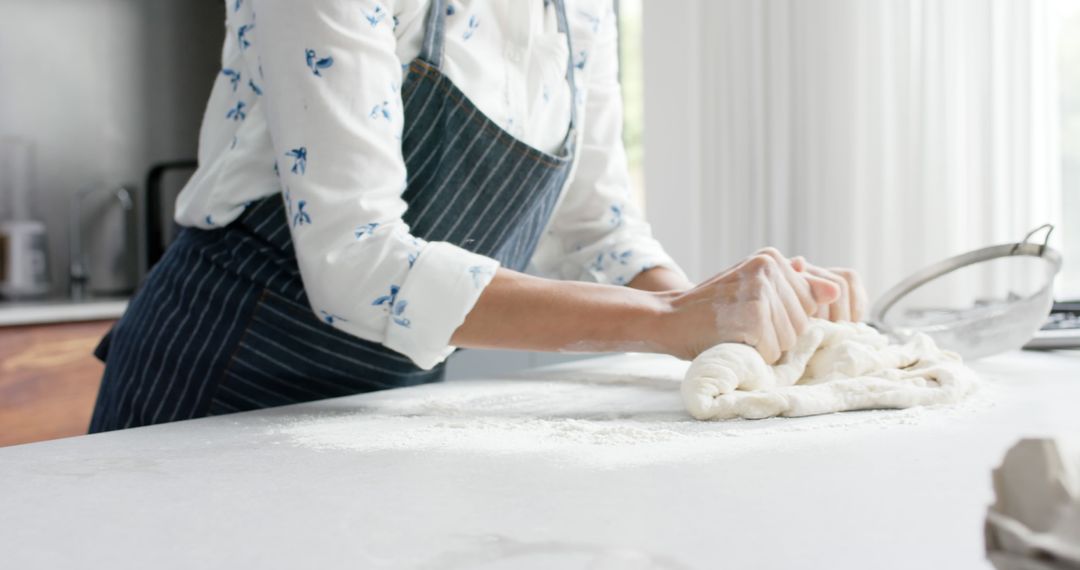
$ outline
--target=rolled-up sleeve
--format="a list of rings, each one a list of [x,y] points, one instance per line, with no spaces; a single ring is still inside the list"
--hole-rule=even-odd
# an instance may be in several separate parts
[[[234,27],[249,69],[261,82],[261,107],[266,114],[298,264],[313,311],[322,321],[360,338],[382,344],[406,356],[422,368],[429,369],[451,354],[450,339],[493,276],[499,263],[445,242],[426,242],[414,236],[402,218],[407,206],[401,196],[406,182],[406,169],[401,150],[403,115],[401,96],[402,67],[395,53],[394,19],[380,3],[361,0],[252,0],[252,21]]]
[[[575,46],[579,83],[584,87],[583,124],[575,173],[532,260],[531,270],[538,274],[564,279],[626,285],[640,272],[660,265],[683,274],[679,267],[652,236],[651,229],[631,199],[628,167],[623,138],[623,105],[618,73],[617,29],[614,13],[609,10],[598,21],[594,15],[575,22],[571,14],[571,24],[579,33],[576,37],[594,37],[590,45]],[[590,34],[589,26],[598,26],[595,35]]]

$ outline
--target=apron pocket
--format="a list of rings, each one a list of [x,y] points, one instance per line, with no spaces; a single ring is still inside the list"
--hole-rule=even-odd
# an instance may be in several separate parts
[[[264,289],[254,311],[252,319],[228,365],[211,409],[212,414],[284,405],[436,381],[442,378],[442,366],[430,371],[421,370],[405,357],[378,344],[363,340],[338,330],[318,319],[308,306],[288,299],[268,289]]]

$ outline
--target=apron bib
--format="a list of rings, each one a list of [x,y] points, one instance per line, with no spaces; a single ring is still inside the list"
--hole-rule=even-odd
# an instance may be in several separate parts
[[[256,201],[231,225],[215,230],[184,229],[149,275],[124,314],[95,352],[107,364],[90,427],[91,433],[302,402],[442,380],[443,363],[428,372],[417,367],[408,358],[385,347],[341,332],[317,318],[309,306],[293,249],[284,201],[280,194]],[[567,79],[572,93],[571,118],[566,137],[557,153],[546,153],[516,139],[483,114],[440,70],[443,54],[445,1],[431,0],[421,52],[411,63],[402,90],[405,120],[402,144],[408,175],[405,219],[415,236],[431,241],[444,241],[499,260],[505,268],[524,270],[551,216],[571,168],[576,132],[577,92],[572,61],[567,61]],[[559,30],[571,41],[563,0],[555,0]]]

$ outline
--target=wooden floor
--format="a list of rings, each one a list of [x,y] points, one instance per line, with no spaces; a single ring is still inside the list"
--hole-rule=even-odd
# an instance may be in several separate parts
[[[77,435],[86,433],[104,366],[91,353],[113,321],[94,322],[0,328],[0,446],[5,446]]]

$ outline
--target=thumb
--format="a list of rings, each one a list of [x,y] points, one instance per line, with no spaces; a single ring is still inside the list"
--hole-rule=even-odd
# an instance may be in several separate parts
[[[839,286],[828,280],[810,275],[805,275],[807,281],[810,286],[812,296],[819,305],[827,305],[836,301],[840,296],[841,292]]]

